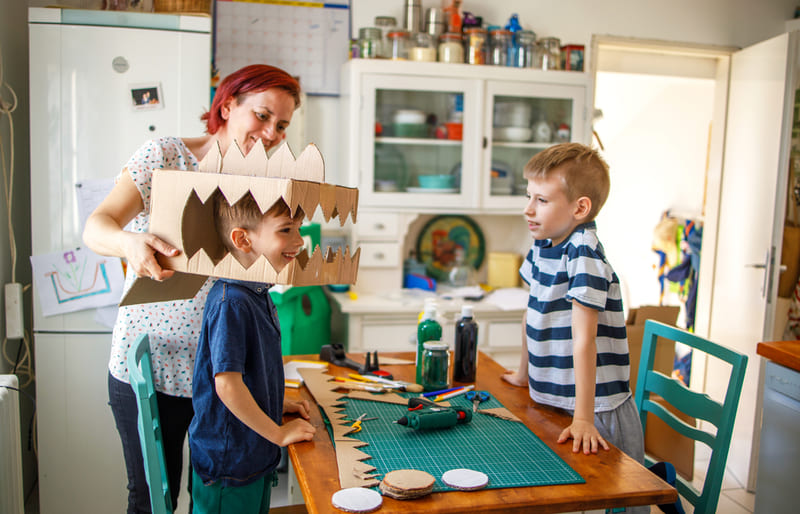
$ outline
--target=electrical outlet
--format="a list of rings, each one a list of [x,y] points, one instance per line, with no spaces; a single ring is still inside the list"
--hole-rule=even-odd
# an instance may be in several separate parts
[[[7,339],[22,339],[24,336],[24,322],[22,292],[22,285],[18,283],[9,283],[5,285],[5,307],[6,335]]]

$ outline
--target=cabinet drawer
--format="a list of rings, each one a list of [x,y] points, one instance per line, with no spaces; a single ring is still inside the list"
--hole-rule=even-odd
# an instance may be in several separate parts
[[[521,352],[522,336],[522,328],[521,321],[517,322],[490,322],[488,329],[487,343],[490,348],[518,348]]]
[[[399,219],[397,214],[368,212],[359,217],[358,223],[354,225],[354,231],[357,239],[386,240],[392,240],[398,237],[399,227]]]
[[[375,268],[380,267],[396,267],[400,265],[400,245],[397,243],[381,243],[365,242],[360,244],[361,253],[359,264],[360,267],[371,267]]]

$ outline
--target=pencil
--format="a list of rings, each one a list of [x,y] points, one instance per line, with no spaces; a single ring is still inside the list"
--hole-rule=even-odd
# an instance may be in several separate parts
[[[436,396],[433,401],[438,402],[443,400],[447,400],[451,398],[465,393],[471,390],[476,386],[470,385],[464,387],[458,388],[458,390]]]
[[[464,386],[458,386],[460,387],[456,387],[448,389],[442,390],[423,393],[422,396],[427,398],[433,396],[433,397],[451,392],[455,391],[462,388]]]

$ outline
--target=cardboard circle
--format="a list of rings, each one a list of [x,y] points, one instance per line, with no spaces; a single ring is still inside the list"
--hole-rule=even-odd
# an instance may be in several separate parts
[[[354,487],[339,490],[333,494],[331,500],[334,507],[347,512],[360,513],[366,513],[371,512],[379,508],[382,503],[382,496],[376,491],[361,487]]]
[[[482,472],[468,469],[459,468],[450,470],[446,472],[442,475],[442,481],[450,487],[466,491],[482,489],[488,484],[488,475]]]

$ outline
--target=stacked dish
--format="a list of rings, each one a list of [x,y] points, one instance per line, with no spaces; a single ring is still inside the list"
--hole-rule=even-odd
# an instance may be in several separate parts
[[[493,141],[525,142],[530,141],[532,135],[531,124],[531,104],[520,101],[512,102],[497,102],[494,107],[493,136]]]

